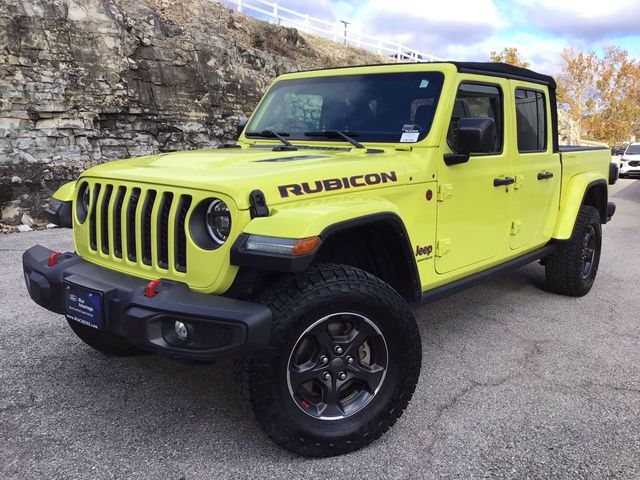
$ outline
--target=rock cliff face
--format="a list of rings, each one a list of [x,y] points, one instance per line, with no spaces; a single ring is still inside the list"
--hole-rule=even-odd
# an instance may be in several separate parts
[[[0,0],[0,197],[1,223],[20,223],[24,212],[38,218],[52,190],[92,164],[113,159],[164,151],[205,147],[234,137],[236,120],[249,114],[272,79],[283,72],[315,67],[384,62],[384,58],[240,15],[210,0]]]

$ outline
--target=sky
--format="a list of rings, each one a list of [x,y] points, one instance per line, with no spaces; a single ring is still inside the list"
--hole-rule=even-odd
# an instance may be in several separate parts
[[[640,0],[421,0],[279,0],[281,5],[315,17],[353,22],[348,28],[380,36],[442,59],[459,60],[487,61],[491,51],[509,47],[517,47],[523,58],[531,63],[531,67],[545,73],[553,74],[557,71],[559,55],[563,48],[570,46],[580,50],[594,50],[600,53],[608,44],[615,44],[629,51],[631,57],[640,58]]]

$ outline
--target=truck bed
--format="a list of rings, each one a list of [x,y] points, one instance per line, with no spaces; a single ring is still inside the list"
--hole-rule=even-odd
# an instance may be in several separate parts
[[[582,151],[601,150],[609,150],[609,148],[605,146],[599,146],[595,145],[593,146],[563,145],[559,145],[559,152],[562,153]]]

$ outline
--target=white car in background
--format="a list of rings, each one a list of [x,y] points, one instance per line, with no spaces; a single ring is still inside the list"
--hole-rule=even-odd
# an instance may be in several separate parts
[[[619,177],[621,178],[635,176],[640,177],[640,143],[631,143],[626,149],[620,160],[620,164]]]

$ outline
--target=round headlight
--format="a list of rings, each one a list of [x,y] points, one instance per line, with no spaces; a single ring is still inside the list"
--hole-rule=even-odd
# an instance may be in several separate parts
[[[90,190],[87,186],[83,191],[82,200],[82,205],[84,209],[84,210],[88,212],[90,203]]]
[[[78,194],[76,198],[76,214],[79,222],[83,223],[88,215],[90,202],[90,189],[88,183],[84,182],[81,185],[78,191]]]
[[[231,229],[231,218],[229,209],[225,202],[219,199],[214,199],[208,206],[206,214],[206,222],[207,230],[210,236],[217,244],[221,245],[226,241]]]

